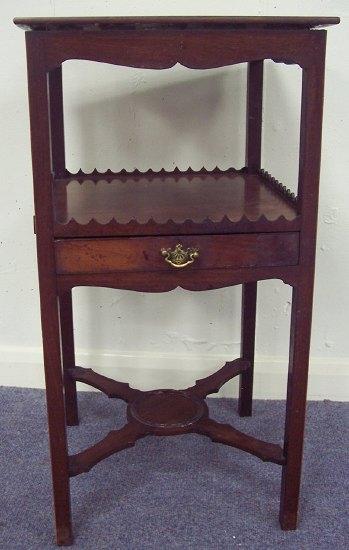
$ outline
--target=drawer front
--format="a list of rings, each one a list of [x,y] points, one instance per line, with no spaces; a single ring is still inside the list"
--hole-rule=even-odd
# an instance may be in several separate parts
[[[291,233],[277,233],[197,236],[173,237],[136,237],[85,239],[64,239],[55,241],[56,263],[57,274],[104,273],[122,271],[155,271],[241,268],[271,266],[296,265],[298,261],[298,249],[299,237],[297,232]]]

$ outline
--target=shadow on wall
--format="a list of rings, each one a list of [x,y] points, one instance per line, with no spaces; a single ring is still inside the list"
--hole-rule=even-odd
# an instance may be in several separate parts
[[[228,68],[207,70],[193,70],[177,65],[173,68],[160,71],[110,67],[93,62],[93,81],[91,71],[86,71],[86,63],[74,61],[65,64],[66,85],[65,96],[72,103],[66,110],[66,129],[67,151],[74,151],[66,162],[75,170],[81,167],[90,170],[96,166],[100,169],[112,168],[118,170],[122,168],[156,169],[173,167],[177,165],[184,169],[190,165],[197,169],[205,165],[208,169],[217,165],[227,167],[234,165],[238,167],[244,165],[245,113],[245,95],[246,69],[245,65]],[[78,69],[72,70],[78,62]]]
[[[264,61],[264,90],[263,115],[262,166],[277,179],[289,187],[292,192],[297,193],[298,183],[298,162],[300,127],[302,76],[302,69],[297,65],[285,65],[268,60]]]

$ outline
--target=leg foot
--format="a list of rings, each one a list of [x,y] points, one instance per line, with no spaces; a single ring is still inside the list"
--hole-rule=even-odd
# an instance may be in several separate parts
[[[72,533],[70,529],[66,529],[62,528],[63,529],[57,529],[56,534],[56,539],[57,545],[62,546],[69,546],[73,545],[73,541],[74,542]]]
[[[298,518],[298,514],[296,513],[289,513],[289,514],[280,512],[280,516],[279,518],[281,529],[285,531],[294,530],[298,529],[297,528]]]

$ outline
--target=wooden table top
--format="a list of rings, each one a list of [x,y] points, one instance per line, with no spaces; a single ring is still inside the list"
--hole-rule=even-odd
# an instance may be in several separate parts
[[[217,28],[240,29],[246,28],[251,29],[310,29],[337,24],[341,21],[339,17],[267,17],[263,16],[255,17],[221,16],[207,16],[195,17],[191,16],[173,17],[158,16],[132,17],[53,17],[15,18],[13,23],[25,30],[48,31],[79,30],[110,30],[120,28],[126,29],[145,28],[171,28],[184,29],[199,28],[204,29]]]

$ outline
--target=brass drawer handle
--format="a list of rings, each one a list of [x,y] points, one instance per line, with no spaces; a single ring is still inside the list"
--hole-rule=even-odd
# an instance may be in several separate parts
[[[177,268],[183,268],[193,263],[199,256],[199,248],[191,248],[183,249],[182,244],[178,243],[173,251],[171,248],[166,249],[164,248],[161,249],[161,253],[167,263],[169,263],[172,267]]]

